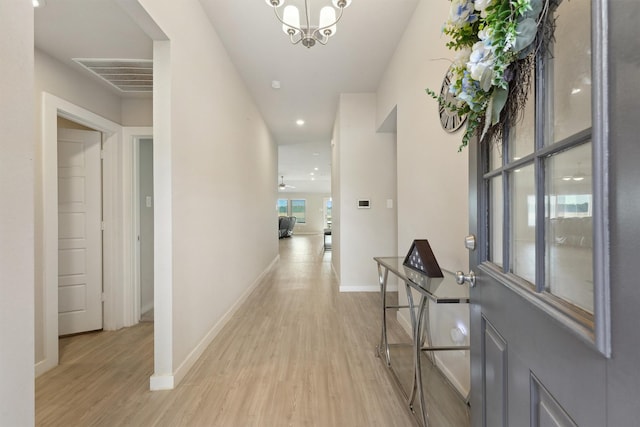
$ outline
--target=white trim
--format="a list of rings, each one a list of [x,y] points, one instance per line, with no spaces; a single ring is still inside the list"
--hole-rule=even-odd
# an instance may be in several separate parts
[[[114,191],[113,179],[118,176],[112,171],[116,167],[114,154],[119,148],[121,126],[113,122],[49,93],[42,92],[42,137],[41,141],[42,163],[43,219],[43,287],[44,359],[35,365],[36,376],[58,365],[58,242],[57,135],[57,117],[60,116],[104,133],[105,158],[103,165],[103,192],[105,196],[103,203],[103,220],[108,225],[103,237],[104,259],[104,280],[103,284],[107,300],[104,306],[104,327],[113,323],[117,306],[114,296],[122,284],[115,279],[120,262],[113,254],[117,253],[116,248],[120,240],[117,234],[118,220],[114,210],[115,197],[118,193]]]
[[[278,262],[280,258],[278,254],[270,264],[254,281],[242,294],[222,317],[209,331],[190,353],[176,370],[173,375],[152,376],[150,382],[151,390],[165,390],[173,387],[181,382],[184,377],[201,356],[206,349],[238,310],[244,303],[248,297],[263,281],[266,276],[274,267]]]
[[[339,292],[380,292],[380,285],[340,285]],[[398,289],[392,286],[388,286],[387,291],[391,292]]]
[[[464,399],[467,401],[469,400],[469,394],[470,390],[464,387],[462,383],[458,379],[454,373],[447,367],[446,363],[442,361],[441,356],[436,352],[432,352],[434,355],[434,365],[443,373],[445,377]],[[466,350],[457,350],[463,352]]]
[[[153,303],[151,302],[148,303],[143,306],[141,304],[140,307],[138,310],[138,322],[141,315],[146,313],[152,309],[153,309]]]
[[[405,312],[408,316],[408,309],[404,310],[399,310],[396,315],[396,318],[403,330],[407,333],[409,337],[413,337],[412,327],[410,321],[404,314]]]
[[[175,386],[174,377],[173,375],[155,375],[155,374],[150,377],[150,391],[172,390]]]
[[[48,370],[52,368],[47,365],[47,359],[45,359],[35,364],[35,377],[37,377],[41,375],[47,371]]]
[[[434,356],[434,363],[437,368],[441,370],[446,379],[457,389],[458,393],[468,401],[469,394],[470,390],[465,388],[450,369],[446,365],[442,360],[438,354],[438,352],[433,352]],[[413,337],[412,327],[410,321],[403,313],[408,314],[408,310],[399,310],[396,315],[396,318],[402,329],[406,332],[409,337]]]
[[[109,130],[97,129],[104,132],[102,173],[103,209],[103,222],[105,226],[103,234],[103,330],[115,330],[123,327],[122,317],[124,309],[122,295],[124,289],[128,284],[123,274],[123,257],[124,240],[122,234],[124,219],[121,210],[123,196],[121,182],[120,164],[122,146],[121,133],[121,127],[114,123],[117,128],[117,133],[110,134]],[[96,125],[91,126],[95,129]]]
[[[158,390],[157,385],[168,385],[159,378],[173,375],[173,297],[172,196],[172,145],[171,73],[171,50],[169,41],[153,41],[154,72],[153,109],[154,147],[153,153],[154,219],[154,372],[150,382],[153,390]]]

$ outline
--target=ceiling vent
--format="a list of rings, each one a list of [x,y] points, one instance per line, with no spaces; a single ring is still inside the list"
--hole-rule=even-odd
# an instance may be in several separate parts
[[[153,88],[153,61],[141,59],[137,60],[123,59],[88,59],[74,58],[73,60],[92,73],[105,81],[122,92],[130,93],[135,92],[152,92]]]

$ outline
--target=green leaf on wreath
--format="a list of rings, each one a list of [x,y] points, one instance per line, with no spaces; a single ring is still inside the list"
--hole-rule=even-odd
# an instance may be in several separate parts
[[[499,122],[501,112],[505,105],[507,100],[508,94],[508,90],[501,88],[495,88],[492,95],[491,112],[491,124],[494,125]]]
[[[542,10],[543,6],[543,1],[541,0],[530,0],[530,3],[531,9],[524,14],[522,18],[531,18],[537,21],[538,18]]]
[[[535,20],[531,18],[526,18],[518,23],[516,29],[516,39],[514,49],[517,53],[529,46],[534,40],[536,36],[537,32],[537,25]]]

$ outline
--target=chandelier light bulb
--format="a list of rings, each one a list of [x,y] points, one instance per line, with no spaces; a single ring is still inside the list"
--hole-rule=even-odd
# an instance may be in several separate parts
[[[287,34],[294,35],[299,32],[300,24],[300,16],[297,7],[292,5],[289,5],[284,8],[283,17],[283,31]]]
[[[320,33],[329,37],[334,35],[338,26],[332,25],[336,20],[336,16],[335,9],[330,6],[326,6],[321,9],[320,13],[319,24]]]
[[[283,0],[265,0],[266,4],[273,7],[277,7],[281,6],[284,2]]]

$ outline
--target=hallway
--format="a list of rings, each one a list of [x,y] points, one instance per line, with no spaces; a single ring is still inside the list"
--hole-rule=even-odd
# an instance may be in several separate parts
[[[405,409],[381,361],[375,357],[374,348],[379,338],[378,295],[374,293],[338,293],[335,278],[331,270],[331,252],[324,252],[322,236],[295,235],[291,238],[280,240],[280,261],[230,320],[176,390],[165,392],[148,392],[149,378],[153,370],[153,323],[145,323],[115,332],[103,332],[62,339],[60,343],[60,366],[36,379],[36,424],[40,426],[329,426],[413,426],[413,419]],[[403,334],[397,326],[391,329],[391,334]]]

